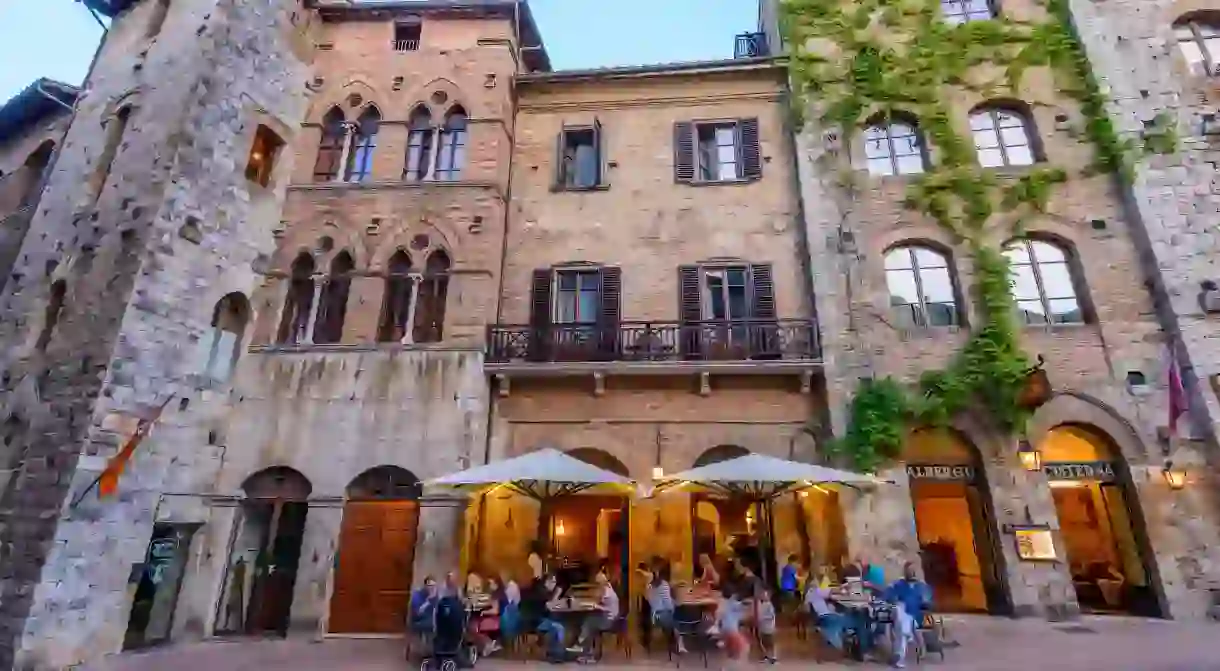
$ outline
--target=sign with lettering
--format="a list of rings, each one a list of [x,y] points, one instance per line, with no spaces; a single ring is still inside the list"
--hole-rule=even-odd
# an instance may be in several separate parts
[[[1043,466],[1048,480],[1085,480],[1105,482],[1113,482],[1117,478],[1112,463],[1107,461],[1097,462],[1070,462],[1048,463]]]
[[[913,480],[967,481],[973,481],[975,477],[975,467],[967,465],[942,465],[912,464],[906,466],[907,476]]]

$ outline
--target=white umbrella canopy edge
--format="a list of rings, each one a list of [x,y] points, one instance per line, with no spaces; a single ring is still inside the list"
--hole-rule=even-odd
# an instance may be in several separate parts
[[[469,489],[476,489],[490,486],[503,485],[522,494],[540,499],[571,494],[602,486],[633,487],[635,483],[631,479],[593,465],[553,448],[543,448],[523,455],[489,463],[425,481],[424,486]]]
[[[671,488],[688,484],[761,498],[769,498],[786,492],[821,484],[837,484],[855,488],[892,483],[872,475],[832,468],[815,464],[793,461],[756,453],[746,455],[672,474],[659,484],[659,488]]]

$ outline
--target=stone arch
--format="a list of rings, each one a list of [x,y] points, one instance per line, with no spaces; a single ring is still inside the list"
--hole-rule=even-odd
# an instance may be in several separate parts
[[[242,483],[241,488],[248,499],[278,500],[300,502],[305,501],[312,492],[312,485],[308,478],[298,471],[288,466],[279,465],[263,469],[251,475]]]
[[[392,230],[379,237],[370,256],[369,271],[374,272],[384,272],[390,260],[398,250],[406,250],[416,262],[417,267],[423,267],[423,261],[436,250],[443,250],[450,257],[451,265],[456,265],[458,256],[453,242],[454,236],[445,223],[424,223],[401,223]],[[428,246],[417,250],[412,244],[418,235],[426,235],[429,239]]]
[[[420,101],[430,109],[434,124],[442,122],[445,114],[453,104],[468,101],[460,86],[448,78],[441,77],[430,81],[411,92],[405,99]],[[445,93],[446,100],[438,105],[433,100],[433,94],[439,91]]]
[[[1089,426],[1108,437],[1118,452],[1115,456],[1130,465],[1141,465],[1149,463],[1150,457],[1144,441],[1132,423],[1111,406],[1092,396],[1079,391],[1066,390],[1055,392],[1049,401],[1036,411],[1028,424],[1027,435],[1033,445],[1039,445],[1051,430],[1062,425]]]
[[[421,481],[413,472],[395,465],[380,465],[366,470],[354,478],[346,488],[345,493],[348,500],[417,500],[421,495]]]
[[[1190,20],[1201,19],[1208,20],[1220,24],[1220,0],[1177,0],[1165,7],[1161,20],[1164,27],[1168,28],[1177,23]]]
[[[723,444],[709,448],[699,455],[693,462],[692,467],[696,468],[734,459],[750,454],[750,450],[740,446],[732,444]]]
[[[584,447],[567,450],[567,455],[601,469],[609,471],[626,478],[630,478],[630,473],[627,467],[618,459],[607,451],[596,448]]]

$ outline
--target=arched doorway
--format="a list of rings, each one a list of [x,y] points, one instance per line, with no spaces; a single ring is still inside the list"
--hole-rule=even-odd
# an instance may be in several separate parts
[[[1011,609],[1003,572],[993,509],[980,454],[963,436],[949,429],[924,429],[912,432],[904,445],[903,456],[909,481],[922,567],[938,609],[948,611],[1006,613]]]
[[[605,570],[612,583],[621,588],[624,578],[630,575],[629,532],[629,502],[626,496],[615,494],[582,494],[560,498],[550,503],[545,514],[549,516],[553,550],[556,558],[555,567],[565,585],[590,581],[599,569]],[[569,456],[624,477],[630,477],[628,469],[622,462],[606,451],[594,448],[578,448],[566,452]]]
[[[413,577],[414,552],[419,518],[420,481],[412,472],[396,466],[384,465],[369,469],[355,478],[347,487],[330,612],[329,629],[330,633],[372,633],[397,634],[403,630]]]
[[[1112,439],[1100,430],[1088,425],[1062,424],[1050,430],[1040,445],[1045,470],[1058,517],[1061,537],[1079,604],[1085,612],[1124,612],[1159,617],[1160,610],[1145,558],[1148,546],[1147,538],[1138,515],[1133,515],[1130,505],[1134,492],[1125,463]]]
[[[240,508],[230,555],[225,589],[222,595],[215,629],[217,633],[276,634],[286,635],[289,622],[294,588],[312,485],[305,476],[290,467],[277,466],[265,469],[250,476],[241,486],[246,497]]]

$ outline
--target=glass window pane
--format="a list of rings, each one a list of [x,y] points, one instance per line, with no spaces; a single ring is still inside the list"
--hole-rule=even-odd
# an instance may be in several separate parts
[[[1007,147],[1023,146],[1029,144],[1029,140],[1025,130],[1024,126],[1003,128],[1001,131],[1001,139],[1003,144]]]
[[[968,11],[974,14],[979,14],[986,17],[990,17],[992,15],[990,6],[987,0],[968,0]]]
[[[570,291],[575,290],[577,283],[577,274],[570,272],[559,273],[558,281],[559,287],[561,291]]]
[[[1204,40],[1203,47],[1203,51],[1207,58],[1214,64],[1217,62],[1217,57],[1220,56],[1220,37],[1213,36]]]
[[[1191,28],[1189,24],[1183,24],[1175,27],[1174,32],[1175,37],[1181,41],[1186,40],[1192,40],[1194,36]]]
[[[1000,149],[982,149],[978,151],[979,162],[982,167],[999,167],[1005,165],[1004,161],[1004,157]]]
[[[895,174],[893,163],[888,156],[883,158],[871,158],[867,160],[867,165],[869,173],[876,176],[887,176]]]
[[[597,321],[599,298],[598,293],[594,291],[583,291],[578,294],[577,309],[577,321],[585,323],[592,323]]]
[[[1003,253],[1008,259],[1011,265],[1024,264],[1030,263],[1030,258],[1026,244],[1022,241],[1017,241],[1010,244],[1004,248]]]
[[[1064,251],[1056,245],[1051,244],[1040,240],[1035,240],[1030,242],[1034,258],[1039,262],[1045,262],[1066,261],[1066,257]]]
[[[1179,47],[1186,62],[1193,72],[1197,74],[1206,74],[1206,68],[1204,55],[1200,47],[1197,43],[1191,41],[1189,42],[1180,42]]]
[[[953,302],[954,294],[950,276],[946,267],[932,270],[921,270],[920,275],[925,302],[929,303],[936,302]]]
[[[723,126],[721,127],[717,127],[715,131],[715,140],[718,145],[727,146],[733,146],[736,142],[734,126]]]
[[[223,382],[229,381],[235,361],[235,353],[237,345],[237,334],[229,331],[220,331],[215,347],[214,356],[210,365],[209,376],[216,381]]]
[[[871,139],[865,142],[865,153],[867,158],[873,158],[888,157],[890,153],[890,147],[887,139],[883,137],[878,139]]]
[[[1012,267],[1013,287],[1013,295],[1018,301],[1025,300],[1038,300],[1040,296],[1032,267],[1028,265],[1021,265]]]
[[[1215,25],[1203,23],[1195,23],[1194,26],[1200,36],[1209,37],[1220,35],[1220,28]]]
[[[737,167],[735,163],[722,162],[719,167],[718,175],[718,179],[723,180],[733,180],[738,178]]]
[[[957,312],[955,303],[946,302],[944,303],[929,303],[926,308],[927,322],[929,326],[951,326],[957,324]]]
[[[897,157],[898,172],[902,174],[917,174],[924,172],[924,166],[922,156],[918,155],[906,155]]]
[[[920,144],[917,135],[907,135],[894,138],[892,142],[894,153],[902,155],[920,154]]]
[[[1075,297],[1075,291],[1067,264],[1063,263],[1038,264],[1046,297],[1051,299]]]
[[[884,258],[884,268],[887,270],[902,269],[910,269],[912,266],[910,248],[905,247],[901,247],[893,250],[886,254]]]
[[[1007,151],[1008,164],[1016,166],[1025,165],[1032,165],[1035,161],[1030,147],[1026,146],[1009,148]]]
[[[1023,322],[1027,324],[1047,324],[1047,319],[1040,301],[1033,300],[1031,301],[1018,301],[1017,304],[1018,311]]]
[[[1052,323],[1083,323],[1083,317],[1078,302],[1074,299],[1061,299],[1049,301]]]
[[[729,310],[728,317],[732,319],[741,319],[749,316],[749,312],[746,295],[746,291],[744,286],[738,286],[730,285],[729,290]]]
[[[970,128],[975,131],[994,128],[994,123],[991,115],[987,112],[980,112],[970,116]]]
[[[591,272],[580,272],[578,281],[580,289],[587,291],[597,291],[599,288],[599,278],[597,273]]]
[[[914,135],[914,130],[911,125],[901,122],[895,122],[890,125],[889,130],[890,137],[893,138],[905,137]]]
[[[916,263],[921,269],[945,267],[947,265],[946,258],[938,252],[925,247],[915,247],[914,251]]]
[[[1000,128],[1004,128],[1019,127],[1023,125],[1023,118],[1019,115],[1009,111],[1003,110],[996,110],[995,115]]]
[[[880,140],[883,144],[886,137],[886,129],[881,126],[868,126],[864,132],[864,138],[870,145],[874,141]]]
[[[891,270],[886,272],[887,287],[891,298],[891,305],[899,304],[920,303],[917,288],[914,271],[905,270]]]
[[[557,314],[556,319],[558,323],[571,323],[575,321],[576,317],[576,291],[560,291],[558,296],[557,307]]]
[[[736,159],[736,148],[731,145],[729,146],[718,146],[717,157],[720,163],[733,163]]]
[[[989,129],[987,130],[980,130],[973,133],[974,141],[977,149],[985,149],[994,148],[999,146],[999,140],[996,132]]]

